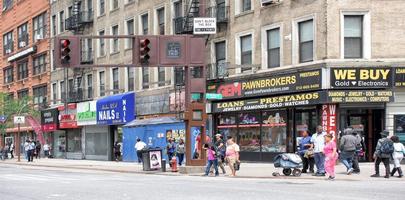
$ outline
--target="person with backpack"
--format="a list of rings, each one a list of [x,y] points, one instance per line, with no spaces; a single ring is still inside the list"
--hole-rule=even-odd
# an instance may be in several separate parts
[[[347,175],[351,175],[354,169],[353,168],[353,162],[354,156],[356,152],[356,147],[358,143],[358,142],[357,138],[353,135],[353,129],[349,128],[344,129],[344,134],[340,140],[340,149],[341,153],[340,154],[340,158],[341,162],[345,165],[346,169]]]
[[[394,161],[394,167],[391,173],[391,176],[394,176],[397,171],[398,173],[398,178],[402,178],[403,176],[403,172],[400,165],[405,153],[405,148],[403,144],[400,141],[398,136],[392,136],[391,139],[393,141],[394,151],[392,155],[392,157]]]
[[[371,175],[371,177],[380,177],[379,168],[380,163],[383,162],[383,163],[385,167],[386,174],[385,174],[384,178],[389,178],[390,172],[390,164],[389,166],[390,158],[391,156],[394,151],[394,148],[392,140],[388,138],[389,132],[387,131],[383,131],[379,134],[383,137],[382,138],[378,140],[375,152],[373,157],[375,160],[375,174]]]
[[[215,176],[219,176],[218,165],[217,155],[214,145],[204,144],[203,149],[206,150],[207,154],[207,164],[204,176],[208,176],[210,171],[211,166],[214,166],[215,174]]]
[[[225,161],[225,157],[226,147],[221,134],[216,134],[216,140],[214,144],[217,152],[218,161],[218,165],[221,169],[224,175],[225,173],[226,175],[226,171],[224,165]]]

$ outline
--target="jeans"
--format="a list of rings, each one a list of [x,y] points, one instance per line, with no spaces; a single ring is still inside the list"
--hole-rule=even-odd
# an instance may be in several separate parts
[[[169,164],[170,168],[172,166],[171,161],[174,155],[174,153],[173,152],[169,152],[167,153],[168,157]]]
[[[213,164],[215,171],[215,175],[217,176],[219,175],[218,166],[218,160],[216,159],[214,160],[208,160],[207,167],[206,165],[205,175],[208,175],[211,167]]]
[[[355,152],[353,151],[345,151],[341,153],[341,161],[344,166],[345,164],[345,166],[347,169],[348,170],[353,168],[353,160]]]
[[[323,153],[317,152],[313,154],[315,155],[314,156],[315,164],[317,168],[317,173],[320,174],[325,174],[325,166],[324,168],[325,160],[325,155]]]
[[[27,156],[28,162],[32,162],[33,160],[33,158],[34,154],[33,156],[34,151],[33,153],[34,150],[28,150],[27,152]]]
[[[302,155],[301,154],[301,158],[303,162],[303,170],[301,171],[306,172],[308,171],[308,168],[310,172],[314,172],[314,162],[315,162],[313,157],[311,157],[307,158]]]
[[[138,163],[141,163],[142,161],[142,151],[137,151]]]
[[[360,173],[359,160],[359,156],[357,152],[354,154],[353,161],[353,169],[355,170],[352,170],[356,173]]]
[[[177,153],[178,161],[179,166],[181,166],[183,162],[184,158],[184,153]]]
[[[375,172],[377,175],[381,174],[379,172],[379,166],[382,161],[384,165],[386,170],[386,175],[389,175],[390,173],[390,168],[389,161],[390,163],[390,158],[385,158],[377,157],[376,161],[375,162]]]

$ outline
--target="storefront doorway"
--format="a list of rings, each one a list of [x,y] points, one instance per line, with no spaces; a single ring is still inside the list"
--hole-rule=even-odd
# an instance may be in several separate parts
[[[374,153],[377,142],[381,137],[379,133],[383,130],[384,124],[384,108],[379,109],[355,108],[342,108],[340,111],[340,130],[343,131],[347,127],[351,126],[359,133],[363,140],[365,148],[365,156],[359,160],[366,161],[371,161],[373,153]]]

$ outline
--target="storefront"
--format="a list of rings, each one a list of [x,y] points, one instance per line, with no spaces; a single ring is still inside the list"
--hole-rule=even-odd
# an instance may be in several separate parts
[[[307,131],[312,135],[315,131],[317,125],[321,125],[326,132],[334,134],[339,139],[339,132],[350,126],[356,129],[362,136],[366,145],[366,155],[365,160],[370,160],[380,133],[386,127],[384,118],[386,105],[394,101],[394,93],[392,89],[392,68],[331,68],[324,66],[317,69],[287,73],[260,75],[265,77],[252,77],[241,79],[230,79],[223,82],[208,84],[208,92],[222,94],[222,99],[212,101],[212,117],[214,125],[214,131],[225,135],[233,135],[241,148],[241,159],[257,161],[271,161],[274,156],[280,153],[296,151],[297,142],[300,138],[299,131]]]
[[[41,112],[41,123],[43,134],[45,145],[45,143],[49,145],[51,149],[49,154],[53,157],[64,157],[64,150],[63,152],[59,152],[59,146],[57,141],[59,141],[55,139],[55,134],[58,130],[58,117],[59,113],[57,108],[53,108],[49,109],[43,110]]]
[[[77,120],[76,116],[77,112],[77,103],[71,103],[67,105],[67,109],[65,109],[65,106],[58,106],[59,114],[59,129],[65,131],[65,134],[61,133],[56,133],[54,139],[54,143],[58,148],[59,154],[62,154],[65,150],[67,159],[83,159],[84,157],[82,150],[82,133],[81,128],[77,124]]]
[[[390,131],[393,135],[397,135],[402,143],[405,144],[405,67],[399,67],[395,69],[394,75],[394,86],[395,98],[395,102],[388,103],[386,107],[386,118],[387,120],[386,129]]]
[[[104,133],[106,128],[108,130],[107,135],[107,148],[109,161],[113,156],[113,145],[115,141],[122,141],[122,126],[130,122],[135,119],[135,93],[131,92],[117,95],[110,96],[100,99],[96,103],[96,112],[97,130]],[[98,138],[95,134],[97,133],[92,133],[94,138]],[[105,128],[101,127],[104,126]]]
[[[77,104],[77,124],[82,127],[82,132],[84,140],[83,144],[83,150],[85,159],[94,160],[111,160],[111,151],[110,147],[112,143],[108,126],[97,125],[96,114],[96,100],[92,101],[82,102]]]

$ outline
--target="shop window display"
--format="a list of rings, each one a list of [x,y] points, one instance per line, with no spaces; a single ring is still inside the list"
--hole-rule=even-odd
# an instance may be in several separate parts
[[[218,124],[217,129],[218,127],[218,133],[222,135],[225,139],[228,136],[233,136],[231,137],[237,138],[237,127],[236,116],[234,115],[219,115],[218,118]]]
[[[394,134],[399,137],[401,143],[405,144],[405,115],[394,115]]]
[[[263,116],[262,125],[262,152],[286,152],[286,147],[287,125],[286,121],[287,119],[287,112],[284,110],[278,110],[276,111],[264,111],[262,115]]]
[[[80,130],[75,130],[73,131],[69,131],[67,134],[68,145],[66,146],[68,147],[67,150],[69,152],[81,152],[81,134]]]
[[[260,152],[260,113],[242,113],[238,115],[239,123],[239,141],[240,149],[243,153],[243,151],[248,152]]]

